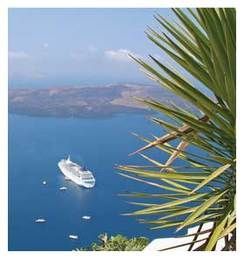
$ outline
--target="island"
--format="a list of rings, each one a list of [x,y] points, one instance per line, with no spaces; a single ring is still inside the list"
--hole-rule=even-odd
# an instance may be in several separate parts
[[[122,113],[150,113],[151,111],[144,105],[137,101],[135,97],[156,99],[170,105],[174,103],[188,109],[190,106],[181,99],[165,89],[158,86],[127,84],[117,84],[115,85],[97,86],[75,87],[62,87],[40,88],[9,88],[9,113],[32,116],[59,117],[78,117],[82,118],[99,117],[107,117]]]

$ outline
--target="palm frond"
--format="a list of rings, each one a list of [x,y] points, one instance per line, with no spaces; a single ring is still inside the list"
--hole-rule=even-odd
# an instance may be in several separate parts
[[[194,240],[181,245],[187,246],[189,250],[214,250],[221,238],[225,240],[224,250],[235,250],[236,216],[235,212],[236,158],[235,120],[236,116],[236,34],[235,9],[229,8],[201,8],[197,9],[173,9],[176,21],[169,21],[159,14],[154,16],[160,27],[159,32],[150,27],[145,34],[152,43],[156,44],[163,53],[169,56],[175,66],[170,67],[162,60],[149,54],[150,63],[132,55],[132,57],[149,77],[162,87],[168,89],[191,105],[194,112],[190,112],[178,105],[170,106],[159,101],[147,98],[138,100],[159,114],[152,117],[152,123],[164,128],[167,133],[152,140],[136,135],[147,144],[129,155],[138,154],[152,166],[118,166],[118,170],[123,171],[120,175],[160,189],[163,193],[131,193],[126,196],[143,199],[153,199],[154,202],[133,202],[132,204],[144,208],[125,214],[136,216],[145,216],[139,222],[152,225],[152,229],[176,228],[181,229],[199,225],[198,231],[192,234]],[[165,155],[169,156],[166,160],[162,157],[161,161],[150,156],[141,153],[152,148],[157,148]],[[213,226],[206,231],[202,230],[202,226],[211,221]],[[187,166],[173,166],[176,159],[183,161]],[[192,146],[201,152],[193,153],[186,149]],[[201,233],[209,233],[208,238],[201,238]],[[201,245],[196,248],[195,244],[201,241]],[[172,249],[179,246],[173,246],[162,250]],[[156,219],[149,219],[152,214]]]

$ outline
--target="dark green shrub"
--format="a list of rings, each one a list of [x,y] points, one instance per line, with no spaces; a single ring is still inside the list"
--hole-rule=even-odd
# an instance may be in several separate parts
[[[128,238],[122,235],[118,234],[114,236],[109,236],[105,233],[98,236],[98,242],[96,243],[92,243],[89,247],[78,249],[76,250],[81,251],[140,251],[144,249],[150,241],[148,239],[144,237],[140,237]]]

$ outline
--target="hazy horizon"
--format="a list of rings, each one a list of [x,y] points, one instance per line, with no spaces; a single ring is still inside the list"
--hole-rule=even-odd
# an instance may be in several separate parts
[[[148,54],[159,55],[166,61],[168,58],[162,56],[160,49],[148,40],[144,32],[148,26],[158,27],[153,15],[157,12],[170,18],[173,13],[168,9],[89,9],[84,8],[80,9],[22,9],[9,9],[9,87],[38,87],[86,85],[101,85],[123,83],[152,84],[151,80],[147,79],[145,75],[139,70],[137,64],[127,57],[130,54],[146,58]]]

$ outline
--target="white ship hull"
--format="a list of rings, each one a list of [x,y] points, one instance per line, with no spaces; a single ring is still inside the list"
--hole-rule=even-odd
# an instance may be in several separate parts
[[[68,159],[62,159],[58,164],[58,166],[63,174],[72,181],[78,185],[87,188],[91,188],[95,186],[95,179],[92,174],[91,171],[87,170],[83,171],[80,166],[72,162]]]

